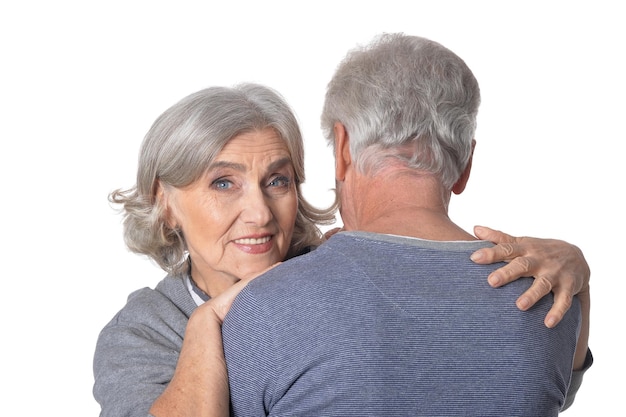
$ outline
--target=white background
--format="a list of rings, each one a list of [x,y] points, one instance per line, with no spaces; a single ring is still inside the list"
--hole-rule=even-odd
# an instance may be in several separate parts
[[[466,192],[452,200],[451,215],[465,229],[481,223],[513,234],[560,238],[581,246],[592,269],[592,326],[590,343],[596,359],[568,416],[619,415],[625,369],[620,341],[624,328],[623,296],[625,289],[621,245],[624,233],[623,164],[625,110],[624,15],[614,1],[564,2],[406,1],[252,2],[56,1],[3,2],[0,8],[0,152],[3,288],[0,316],[2,321],[2,409],[17,415],[95,416],[100,411],[92,396],[92,356],[98,332],[121,306],[132,289],[155,285],[164,274],[147,260],[128,252],[123,245],[120,218],[108,204],[107,195],[113,188],[133,186],[139,144],[155,117],[180,98],[207,86],[256,80],[282,92],[299,116],[307,145],[307,198],[321,206],[329,201],[333,182],[331,157],[318,128],[326,82],[347,50],[383,31],[421,35],[440,42],[464,58],[480,82],[483,96],[473,174]]]

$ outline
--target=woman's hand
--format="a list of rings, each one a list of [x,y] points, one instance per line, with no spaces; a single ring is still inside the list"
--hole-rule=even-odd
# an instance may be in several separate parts
[[[478,225],[474,230],[475,235],[482,240],[492,241],[498,245],[491,248],[484,248],[477,251],[472,255],[471,259],[478,264],[488,264],[506,260],[507,265],[491,273],[488,278],[489,284],[493,287],[499,287],[507,284],[521,277],[533,276],[535,280],[531,287],[518,298],[517,305],[520,310],[527,310],[543,297],[552,291],[554,295],[554,303],[547,315],[544,322],[547,327],[552,328],[558,324],[571,305],[573,296],[589,290],[590,270],[581,250],[577,247],[561,240],[524,237],[514,237],[502,232]]]
[[[324,241],[328,240],[331,237],[337,233],[342,231],[343,229],[344,228],[336,227],[332,229],[331,229],[324,233],[323,238]]]

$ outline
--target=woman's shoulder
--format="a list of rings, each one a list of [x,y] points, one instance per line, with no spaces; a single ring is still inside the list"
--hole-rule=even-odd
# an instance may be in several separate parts
[[[178,276],[166,276],[154,289],[146,287],[136,290],[128,296],[126,304],[122,308],[105,327],[119,327],[148,329],[171,328],[185,328],[187,320],[196,306],[184,283],[183,278]]]

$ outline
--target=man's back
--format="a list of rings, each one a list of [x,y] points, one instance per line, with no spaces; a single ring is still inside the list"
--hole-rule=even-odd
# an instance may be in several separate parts
[[[564,400],[568,385],[577,336],[579,307],[577,302],[556,329],[546,329],[542,322],[552,302],[548,296],[529,311],[521,312],[515,307],[515,300],[531,280],[521,280],[499,289],[491,289],[486,282],[487,274],[498,266],[479,266],[469,261],[469,255],[485,242],[435,242],[356,232],[337,234],[314,252],[286,262],[248,285],[235,302],[223,325],[224,344],[231,386],[231,397],[235,415],[325,416],[442,416],[446,415],[517,416],[555,416]]]

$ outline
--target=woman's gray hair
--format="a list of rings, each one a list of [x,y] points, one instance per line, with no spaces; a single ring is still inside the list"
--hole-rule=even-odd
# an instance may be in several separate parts
[[[296,117],[284,98],[275,91],[262,85],[248,83],[231,87],[211,87],[187,96],[160,115],[145,136],[140,150],[136,185],[130,189],[113,191],[109,196],[109,201],[123,206],[125,243],[131,251],[151,257],[161,268],[170,273],[181,273],[186,269],[187,246],[181,231],[169,227],[165,215],[165,209],[156,194],[159,182],[166,186],[185,187],[201,177],[214,159],[231,139],[243,133],[270,128],[274,129],[287,146],[292,160],[298,197],[298,210],[291,244],[287,258],[297,255],[306,248],[320,243],[321,233],[316,224],[331,224],[334,220],[335,206],[328,209],[317,209],[306,201],[302,195],[301,184],[305,181],[303,140]]]
[[[385,158],[392,156],[401,159],[407,166],[436,174],[447,189],[451,189],[468,163],[471,153],[480,98],[479,86],[472,73],[463,60],[442,45],[424,38],[400,34],[381,34],[368,46],[356,48],[348,54],[339,66],[327,89],[321,123],[327,141],[334,147],[333,127],[336,121],[344,125],[349,137],[352,157],[362,172],[373,172],[385,163]]]

